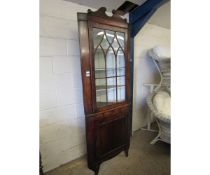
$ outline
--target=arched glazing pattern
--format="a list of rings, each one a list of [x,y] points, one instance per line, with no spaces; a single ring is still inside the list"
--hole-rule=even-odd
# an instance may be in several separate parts
[[[116,65],[115,62],[116,61],[114,52],[112,48],[110,47],[107,52],[106,57],[106,69],[107,77],[116,76],[115,65]]]
[[[102,78],[106,77],[105,68],[105,57],[104,57],[105,55],[102,48],[99,46],[95,51],[95,55],[94,59],[95,57],[94,61],[95,67],[95,72],[98,72],[95,74],[95,78]]]
[[[93,28],[93,35],[94,57],[95,75],[96,97],[96,103],[97,107],[101,107],[118,102],[125,101],[126,97],[125,92],[126,91],[125,84],[125,56],[124,51],[125,43],[124,45],[125,39],[125,34],[121,32],[118,32],[107,30],[97,28]]]

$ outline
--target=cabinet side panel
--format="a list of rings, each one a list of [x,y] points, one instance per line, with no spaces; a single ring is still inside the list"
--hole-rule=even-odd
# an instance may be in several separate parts
[[[81,65],[81,69],[83,88],[83,97],[85,113],[86,115],[91,113],[92,111],[92,97],[91,91],[92,93],[91,86],[91,75],[87,73],[90,72],[90,68],[89,49],[89,38],[87,22],[85,19],[80,17],[85,15],[83,14],[78,14],[78,20],[79,32],[80,50]]]

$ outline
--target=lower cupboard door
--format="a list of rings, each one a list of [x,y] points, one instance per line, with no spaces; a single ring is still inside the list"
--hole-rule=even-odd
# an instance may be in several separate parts
[[[110,116],[105,117],[105,119],[97,121],[96,124],[96,154],[97,158],[102,159],[109,155],[113,154],[119,150],[128,143],[129,135],[129,117],[128,113],[119,113],[117,114],[119,115],[111,116],[113,114],[109,114]]]

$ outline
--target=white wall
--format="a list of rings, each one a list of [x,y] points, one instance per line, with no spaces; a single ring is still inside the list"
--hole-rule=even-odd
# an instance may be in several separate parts
[[[78,37],[77,12],[86,12],[88,7],[60,0],[41,0],[40,3],[40,150],[42,155],[42,159],[45,172],[55,168],[79,157],[86,153],[85,132],[85,122],[82,95],[82,84],[80,66],[80,59]],[[143,107],[144,103],[144,98],[147,92],[147,91],[141,84],[148,82],[153,82],[155,78],[152,72],[154,72],[152,64],[146,59],[145,52],[147,49],[159,44],[169,44],[170,40],[170,31],[166,29],[150,24],[146,24],[139,34],[135,37],[135,59],[134,82],[133,130],[136,130],[145,124]]]
[[[170,30],[165,28],[159,27],[159,26],[146,23],[144,27],[141,30],[136,36],[134,40],[134,92],[133,97],[134,95],[133,104],[133,128],[132,126],[133,131],[137,130],[146,125],[147,120],[146,119],[147,115],[146,114],[147,108],[145,99],[148,93],[149,93],[149,89],[143,86],[144,83],[158,83],[160,79],[159,74],[158,76],[157,71],[153,63],[148,57],[146,53],[148,49],[158,45],[163,45],[170,46]]]
[[[170,21],[171,15],[170,16],[171,12],[170,14],[171,10],[171,7],[170,9],[171,4],[170,1],[164,4],[159,8],[157,10],[152,16],[149,20],[148,23],[169,29],[170,29],[170,25],[171,19]]]
[[[87,12],[88,7],[81,6],[76,4],[60,0],[41,0],[40,3],[40,148],[44,169],[45,172],[65,163],[84,155],[86,151],[85,134],[85,122],[83,106],[82,85],[81,78],[80,59],[78,35],[77,12]]]

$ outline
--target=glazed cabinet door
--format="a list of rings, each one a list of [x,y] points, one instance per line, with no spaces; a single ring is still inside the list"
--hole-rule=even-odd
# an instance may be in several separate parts
[[[128,46],[127,44],[128,30],[111,26],[98,24],[89,22],[89,35],[91,39],[90,46],[90,51],[92,67],[92,90],[93,108],[94,112],[102,111],[111,107],[115,107],[124,104],[129,103],[129,67]]]

